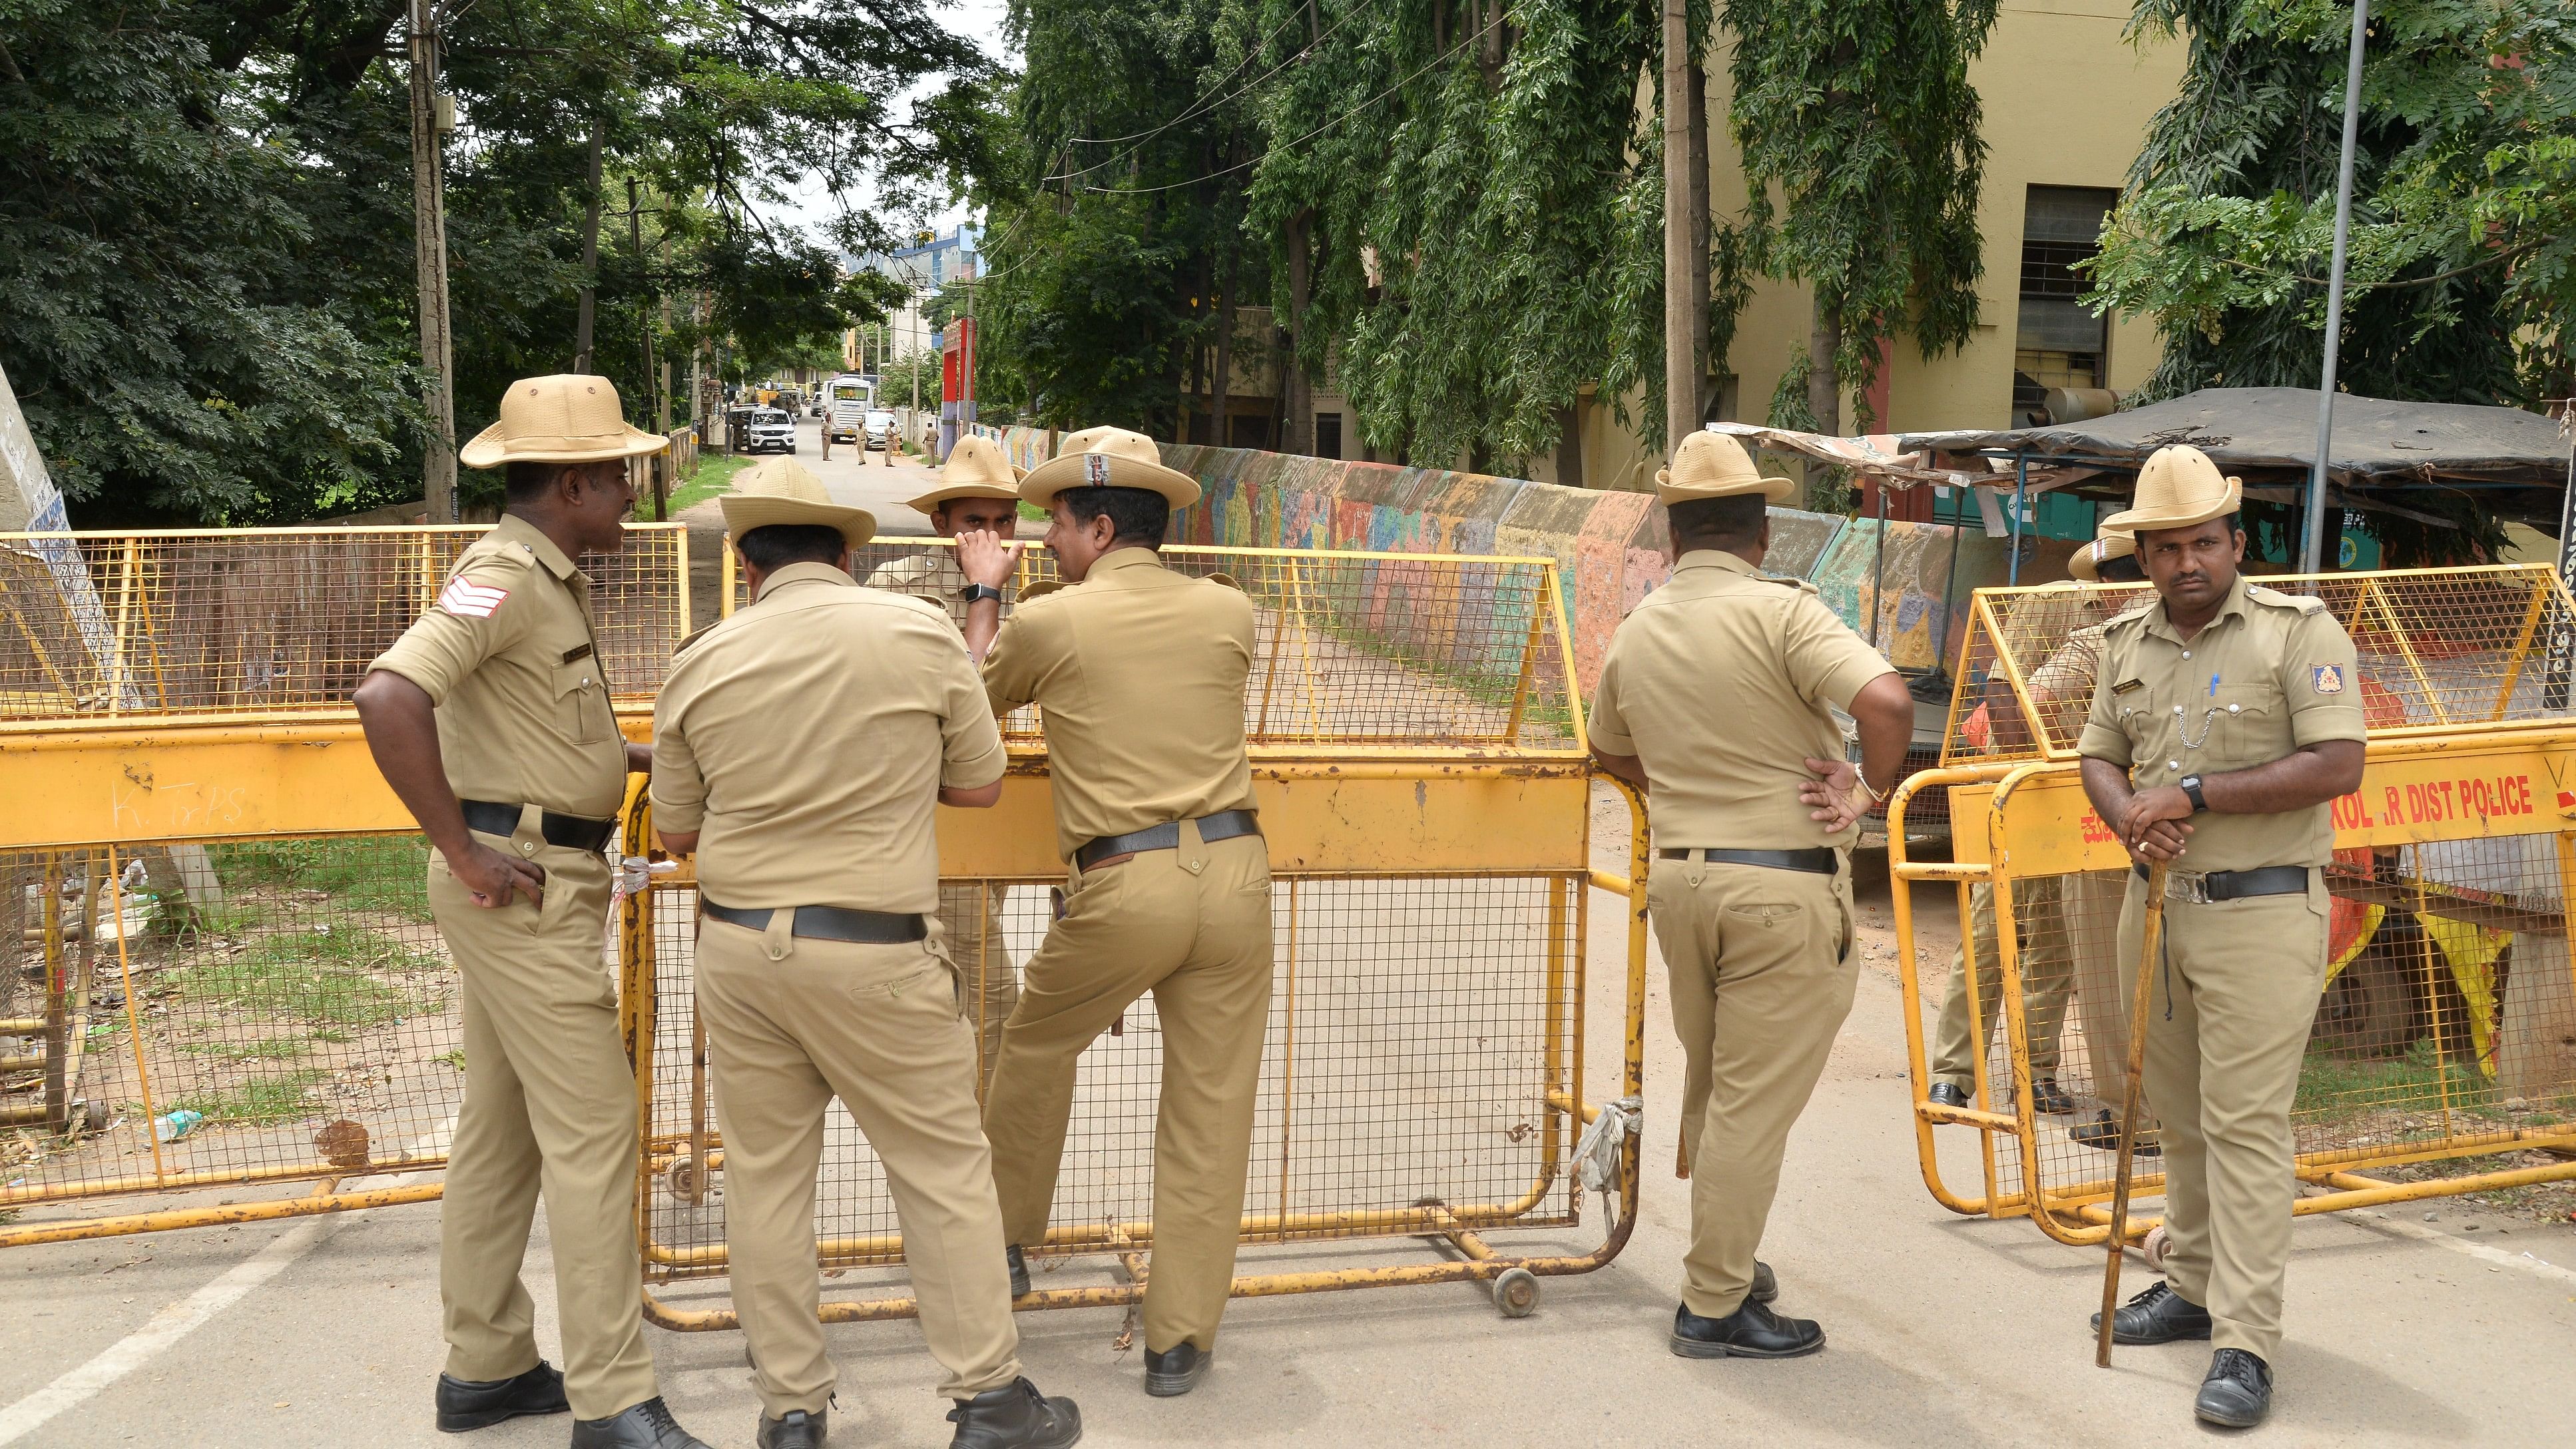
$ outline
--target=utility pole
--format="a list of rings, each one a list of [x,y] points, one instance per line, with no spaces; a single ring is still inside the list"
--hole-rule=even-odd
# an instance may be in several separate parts
[[[1690,310],[1692,292],[1691,247],[1695,230],[1688,212],[1694,192],[1689,173],[1692,150],[1687,132],[1693,108],[1687,94],[1690,75],[1687,0],[1662,0],[1663,55],[1665,300],[1665,370],[1668,455],[1698,424],[1698,382]]]
[[[642,348],[643,374],[647,387],[655,387],[656,377],[650,303],[638,297],[638,325]],[[640,199],[637,179],[630,174],[626,181],[631,252],[640,271],[646,271],[640,235]],[[666,451],[653,458],[654,515],[657,522],[666,521],[671,455]],[[656,388],[658,430],[667,436],[669,431],[667,398]]]
[[[593,351],[599,226],[602,208],[602,166],[603,124],[595,119],[590,135],[587,159],[588,194],[583,235],[582,282],[578,302],[575,357],[571,372],[585,375],[594,374]]]
[[[2327,485],[2350,222],[2358,122],[2364,69],[2368,0],[2355,0],[2349,48],[2347,87],[2342,124],[2336,209],[2323,344],[2316,454],[2307,491],[2300,562],[2301,572],[2311,574],[2322,571],[2328,491]]]
[[[409,0],[408,44],[416,236],[416,257],[422,366],[429,377],[423,400],[431,428],[422,466],[428,522],[434,525],[459,522],[454,404],[454,366],[449,306],[443,188],[442,133],[453,129],[452,100],[438,93],[439,19],[434,0]]]

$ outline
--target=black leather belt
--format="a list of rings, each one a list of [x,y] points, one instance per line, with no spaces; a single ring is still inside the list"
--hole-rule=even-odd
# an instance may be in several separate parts
[[[2278,866],[2244,870],[2200,873],[2169,871],[2167,895],[2195,902],[2217,902],[2243,898],[2306,893],[2311,869],[2303,866]],[[2150,873],[2147,865],[2138,864],[2132,868],[2142,881]]]
[[[870,944],[899,944],[924,940],[928,933],[927,917],[920,914],[900,914],[821,906],[796,907],[791,932],[796,937]],[[772,909],[737,909],[724,907],[701,897],[701,908],[706,916],[755,931],[766,931],[776,914]]]
[[[1688,859],[1696,855],[1711,863],[1727,863],[1829,875],[1836,874],[1840,865],[1839,852],[1830,846],[1794,850],[1705,848],[1701,849],[1669,848],[1658,851],[1660,858],[1671,860]]]
[[[596,854],[604,850],[617,830],[616,820],[597,820],[544,810],[541,819],[541,834],[547,844]],[[460,800],[463,816],[470,830],[508,838],[516,832],[524,810],[521,805],[473,800]]]
[[[1075,856],[1077,866],[1086,870],[1102,859],[1133,853],[1177,848],[1180,843],[1179,822],[1169,822],[1126,834],[1095,839],[1077,849]],[[1260,833],[1256,812],[1241,809],[1218,812],[1195,820],[1202,841],[1210,843]]]

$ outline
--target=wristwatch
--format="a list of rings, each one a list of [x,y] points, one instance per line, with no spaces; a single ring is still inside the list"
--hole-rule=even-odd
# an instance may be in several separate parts
[[[955,596],[962,602],[971,605],[979,600],[990,599],[998,603],[1004,598],[1001,591],[991,586],[978,583],[971,583],[956,592]]]
[[[2203,783],[2201,777],[2195,774],[2182,778],[2178,783],[2179,788],[2184,792],[2191,803],[2195,814],[2207,812],[2208,807],[2203,794]]]

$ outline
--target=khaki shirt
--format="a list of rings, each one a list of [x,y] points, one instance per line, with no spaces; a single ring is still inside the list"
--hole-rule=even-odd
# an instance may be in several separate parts
[[[622,806],[628,767],[597,650],[590,609],[589,578],[542,532],[516,515],[505,514],[495,527],[461,553],[432,607],[368,667],[401,675],[421,687],[433,701],[445,774],[458,798],[519,804],[595,819],[615,818]]]
[[[954,549],[937,549],[885,563],[872,571],[864,583],[867,587],[930,600],[940,605],[962,636],[968,606],[956,595],[969,584],[958,565]]]
[[[1091,840],[1255,804],[1245,747],[1244,691],[1253,660],[1255,611],[1240,590],[1167,570],[1151,549],[1126,546],[1097,559],[1081,586],[1023,600],[997,637],[984,665],[984,680],[994,714],[1034,702],[1043,712],[1060,849],[1066,857]]]
[[[939,785],[975,789],[1001,777],[1006,763],[1001,740],[960,637],[926,601],[854,586],[849,576],[826,564],[800,562],[772,573],[759,600],[718,625],[675,661],[656,706],[656,756],[651,795],[657,829],[701,830],[696,871],[706,898],[724,906],[751,909],[822,905],[900,913],[929,913],[938,906],[934,805]]]
[[[2215,774],[2269,764],[2310,743],[2366,739],[2354,644],[2322,601],[2249,584],[2240,575],[2218,613],[2189,644],[2172,628],[2160,599],[2111,620],[2079,753],[2125,767],[2136,789],[2178,784],[2184,776]],[[2333,841],[2328,803],[2305,809],[2265,815],[2196,815],[2182,866],[2201,872],[2329,863]]]
[[[1606,752],[1640,757],[1650,782],[1652,830],[1659,848],[1783,849],[1848,844],[1855,836],[1828,832],[1799,798],[1807,758],[1842,760],[1845,742],[1827,707],[1846,708],[1862,687],[1893,668],[1830,611],[1802,580],[1769,577],[1733,553],[1698,549],[1681,557],[1668,581],[1643,600],[1614,633],[1588,717],[1590,742]]]
[[[2086,723],[2107,628],[2106,620],[2079,628],[2031,674],[2028,684],[2046,726],[2050,743],[2059,746],[2075,741]]]

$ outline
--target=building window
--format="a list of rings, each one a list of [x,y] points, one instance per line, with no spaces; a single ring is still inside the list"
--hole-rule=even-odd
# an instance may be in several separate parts
[[[1337,412],[1319,412],[1314,415],[1314,453],[1317,457],[1335,459],[1343,458],[1342,414]]]
[[[2048,388],[2094,388],[2107,382],[2107,321],[2077,300],[2090,286],[2077,266],[2098,254],[2100,226],[2119,195],[2112,189],[2033,186],[2028,189],[2021,260],[2012,407],[2014,425],[2048,424],[2044,395]]]

